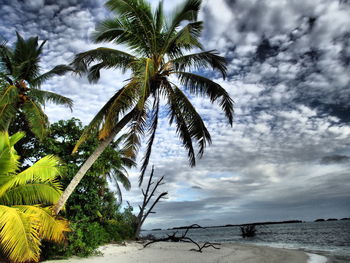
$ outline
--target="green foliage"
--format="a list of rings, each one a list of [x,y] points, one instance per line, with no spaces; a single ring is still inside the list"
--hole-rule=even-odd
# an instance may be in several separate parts
[[[123,186],[129,187],[130,183],[123,169],[123,165],[127,166],[129,163],[118,150],[118,146],[119,140],[109,146],[96,162],[81,182],[67,203],[66,208],[62,213],[71,223],[72,231],[68,236],[68,241],[64,244],[58,245],[50,243],[46,243],[43,249],[43,258],[62,258],[74,255],[83,256],[87,256],[93,254],[98,246],[110,242],[117,242],[123,240],[132,238],[135,230],[135,225],[136,217],[132,214],[132,210],[129,206],[122,214],[119,210],[120,208],[113,192],[108,189],[107,176],[112,173],[118,175],[117,179],[124,174],[123,180],[119,180]],[[50,134],[42,141],[34,139],[18,146],[27,154],[26,160],[34,161],[49,153],[53,153],[61,158],[66,165],[63,173],[64,175],[61,180],[63,187],[66,187],[77,171],[81,162],[89,156],[98,143],[97,136],[91,139],[78,150],[75,154],[71,154],[76,141],[80,136],[83,130],[83,126],[79,120],[74,118],[66,121],[59,121],[50,125]],[[18,129],[27,129],[24,122],[17,122],[15,127]]]
[[[34,164],[23,171],[19,171],[19,158],[13,146],[24,136],[24,133],[17,133],[11,136],[6,132],[0,132],[0,250],[11,262],[22,263],[20,262],[38,261],[41,253],[40,246],[42,240],[49,240],[57,242],[62,242],[65,238],[65,234],[69,229],[67,221],[53,215],[52,210],[52,205],[56,203],[61,194],[61,186],[57,180],[61,173],[62,165],[57,157],[50,155],[43,157]]]
[[[66,258],[74,255],[82,257],[86,257],[95,253],[98,246],[110,241],[108,233],[103,226],[96,222],[90,223],[89,221],[84,223],[75,223],[71,224],[72,229],[72,233],[68,237],[67,243],[64,245],[59,245],[51,243],[46,243],[43,249],[43,258]]]
[[[46,134],[49,123],[47,117],[43,111],[43,108],[47,102],[63,105],[72,108],[73,103],[71,99],[52,92],[41,90],[40,87],[44,82],[53,77],[63,75],[67,72],[72,70],[69,66],[63,65],[56,66],[48,72],[41,74],[39,65],[43,47],[46,41],[43,41],[39,46],[38,37],[32,37],[26,40],[17,33],[17,40],[13,47],[6,45],[6,42],[0,44],[0,130],[7,130],[11,122],[21,113],[25,118],[31,130],[38,138],[43,139]]]
[[[45,259],[50,258],[66,258],[74,255],[82,257],[86,257],[93,254],[96,254],[96,248],[101,245],[112,242],[121,242],[121,241],[133,238],[135,234],[136,220],[136,216],[132,214],[132,210],[130,207],[125,209],[123,213],[117,212],[114,219],[98,221],[91,221],[88,216],[70,225],[73,230],[68,237],[67,243],[64,245],[49,243],[45,243],[43,250],[43,256]]]

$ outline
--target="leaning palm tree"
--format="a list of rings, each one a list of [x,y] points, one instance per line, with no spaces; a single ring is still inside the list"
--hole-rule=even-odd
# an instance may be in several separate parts
[[[11,136],[4,132],[0,132],[0,250],[13,262],[20,262],[39,261],[41,240],[44,239],[59,242],[64,240],[64,232],[69,231],[68,222],[53,215],[52,206],[58,199],[61,193],[61,187],[56,178],[60,175],[61,167],[58,158],[49,155],[39,160],[35,164],[23,171],[19,172],[19,157],[14,149],[14,144],[25,135],[22,133],[17,133]]]
[[[19,112],[24,115],[29,125],[31,130],[38,138],[42,139],[48,127],[48,119],[42,108],[48,102],[72,107],[72,100],[53,92],[41,90],[40,87],[45,81],[57,75],[62,75],[71,70],[70,66],[62,65],[58,65],[46,73],[41,74],[39,65],[40,61],[40,57],[44,45],[47,41],[43,41],[39,46],[38,37],[34,37],[24,40],[17,32],[17,40],[13,48],[9,47],[5,42],[0,44],[0,78],[1,82],[0,89],[0,130],[7,130],[11,122]]]
[[[129,124],[128,137],[128,156],[135,158],[143,136],[149,134],[148,144],[141,168],[140,185],[148,164],[158,124],[158,119],[161,112],[160,101],[164,98],[167,104],[167,111],[170,124],[175,122],[177,133],[188,152],[189,161],[191,166],[195,166],[196,156],[193,140],[198,143],[198,157],[202,156],[206,145],[211,142],[210,135],[201,117],[186,95],[190,94],[208,96],[212,102],[217,102],[222,108],[230,124],[232,125],[233,113],[233,102],[226,90],[217,83],[201,75],[201,71],[209,68],[219,71],[224,78],[226,74],[226,61],[215,50],[205,51],[199,40],[204,23],[196,20],[202,0],[187,0],[169,16],[164,15],[162,2],[160,2],[156,10],[152,11],[150,4],[143,0],[108,0],[106,6],[115,14],[114,18],[106,20],[99,26],[94,36],[95,42],[111,42],[127,46],[131,53],[109,48],[97,48],[77,55],[73,63],[76,70],[87,73],[89,81],[96,82],[100,77],[100,69],[117,68],[131,73],[124,86],[113,95],[92,120],[77,143],[76,148],[88,138],[99,131],[100,144],[80,169],[65,191],[56,207],[56,212],[58,212],[87,171],[107,146],[121,130]],[[189,52],[196,49],[196,53]]]

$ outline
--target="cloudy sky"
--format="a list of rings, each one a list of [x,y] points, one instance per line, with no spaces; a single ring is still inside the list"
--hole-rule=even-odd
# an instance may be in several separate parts
[[[169,127],[166,119],[161,119],[151,159],[157,177],[165,175],[166,184],[160,189],[169,192],[169,198],[161,203],[145,225],[146,228],[167,227],[191,224],[212,225],[261,221],[294,219],[311,220],[322,217],[350,217],[350,14],[350,0],[203,0],[200,18],[206,23],[202,40],[206,49],[217,49],[229,62],[229,78],[224,80],[211,72],[203,72],[227,89],[235,102],[235,119],[232,127],[227,124],[219,107],[202,98],[192,98],[194,104],[203,117],[212,136],[213,142],[195,168],[189,168],[186,155],[176,136],[174,127]],[[42,39],[48,39],[42,61],[43,70],[62,63],[69,63],[76,53],[98,47],[89,40],[97,23],[111,15],[104,8],[104,0],[0,0],[0,34],[11,43],[15,40],[16,30],[26,37],[37,35]],[[98,84],[90,85],[86,79],[68,75],[55,78],[46,83],[43,88],[72,98],[75,103],[74,112],[52,105],[45,107],[51,122],[78,116],[86,125],[98,110],[116,90],[120,88],[128,75],[111,70],[104,71]],[[132,170],[129,175],[134,188],[123,196],[135,206],[142,197],[137,185],[138,170]],[[182,0],[165,0],[165,7],[168,12]],[[158,1],[153,0],[151,5],[156,5]]]

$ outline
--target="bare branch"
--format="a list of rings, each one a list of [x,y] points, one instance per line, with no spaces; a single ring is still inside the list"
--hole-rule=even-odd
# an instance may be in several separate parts
[[[152,189],[151,186],[155,183],[151,180],[153,179],[154,171],[154,166],[152,166],[152,170],[148,181],[146,190],[145,192],[143,188],[141,190],[143,197],[143,201],[142,205],[139,205],[140,212],[139,213],[137,219],[138,222],[136,232],[134,237],[138,238],[142,226],[147,217],[151,214],[155,213],[153,210],[156,204],[168,194],[167,192],[163,192],[160,194],[158,196],[154,201],[149,209],[145,212],[151,200],[155,195],[155,193],[158,187],[163,184],[164,176],[161,177],[156,183]]]
[[[190,251],[194,251],[202,253],[203,248],[207,248],[211,247],[215,249],[220,249],[219,247],[215,247],[221,245],[220,243],[216,243],[206,242],[205,243],[201,245],[195,241],[191,238],[186,236],[189,230],[189,229],[196,228],[200,228],[205,229],[197,224],[193,224],[193,225],[187,227],[185,232],[181,236],[177,236],[175,235],[179,232],[177,231],[175,232],[171,235],[167,235],[168,237],[157,239],[155,239],[145,244],[144,247],[145,248],[151,244],[158,242],[164,241],[177,242],[185,242],[192,243],[197,246],[198,249],[190,249]]]
[[[162,198],[168,194],[167,192],[162,192],[164,193],[161,193],[153,203],[149,210],[147,212],[144,216],[141,222],[141,226],[147,217],[152,211],[152,210],[154,207],[160,200]]]

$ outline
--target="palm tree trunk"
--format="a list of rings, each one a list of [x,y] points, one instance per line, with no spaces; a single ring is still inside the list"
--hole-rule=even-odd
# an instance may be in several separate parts
[[[106,139],[101,142],[95,150],[80,168],[76,175],[73,178],[67,187],[62,194],[58,202],[55,206],[54,209],[54,213],[57,215],[65,204],[68,199],[75,189],[84,176],[94,163],[103,152],[106,148],[113,140],[117,133],[116,132],[112,132]]]
[[[94,163],[107,147],[111,143],[115,137],[120,131],[120,130],[126,126],[128,122],[132,119],[135,110],[132,110],[119,121],[116,126],[112,132],[107,138],[103,140],[80,168],[76,175],[73,178],[70,183],[64,191],[61,196],[59,200],[55,206],[53,210],[56,215],[58,214],[65,204],[70,196],[84,176]]]

